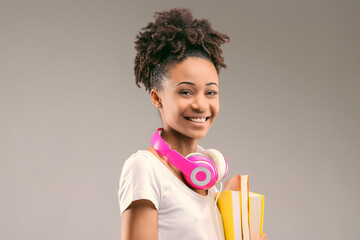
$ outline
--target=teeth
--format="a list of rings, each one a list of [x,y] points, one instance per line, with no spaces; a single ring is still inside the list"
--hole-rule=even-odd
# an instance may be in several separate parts
[[[206,121],[206,120],[205,116],[204,118],[188,118],[190,121],[202,123]]]

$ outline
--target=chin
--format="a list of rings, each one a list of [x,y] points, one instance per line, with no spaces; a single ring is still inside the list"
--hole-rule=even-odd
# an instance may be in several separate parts
[[[189,137],[193,139],[201,139],[205,137],[207,135],[208,131],[209,130],[190,130],[187,135]]]

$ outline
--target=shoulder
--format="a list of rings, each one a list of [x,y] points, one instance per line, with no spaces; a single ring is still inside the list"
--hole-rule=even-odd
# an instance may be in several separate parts
[[[125,161],[120,178],[119,185],[119,189],[118,194],[120,207],[122,212],[134,201],[142,199],[149,200],[153,203],[156,209],[158,209],[162,193],[162,185],[163,179],[162,174],[157,171],[158,167],[157,158],[148,151],[144,150],[140,150],[133,154]]]
[[[139,150],[133,154],[125,161],[123,166],[121,175],[121,179],[132,179],[132,181],[139,181],[142,179],[152,178],[157,179],[162,178],[162,174],[160,174],[158,170],[159,170],[161,162],[150,152],[146,150]]]
[[[152,168],[154,164],[156,161],[155,156],[152,156],[152,153],[146,150],[138,150],[137,152],[133,154],[125,161],[124,166],[123,168],[132,167],[142,167]]]

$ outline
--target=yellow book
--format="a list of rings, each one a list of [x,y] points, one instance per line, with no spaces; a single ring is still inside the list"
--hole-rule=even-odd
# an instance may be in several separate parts
[[[263,231],[264,201],[264,195],[251,192],[249,192],[248,177],[247,175],[240,175],[232,180],[232,185],[236,180],[236,188],[230,186],[230,190],[223,191],[219,196],[217,203],[219,210],[221,214],[224,228],[225,240],[257,240],[262,235]],[[233,191],[233,189],[238,189],[244,191]]]

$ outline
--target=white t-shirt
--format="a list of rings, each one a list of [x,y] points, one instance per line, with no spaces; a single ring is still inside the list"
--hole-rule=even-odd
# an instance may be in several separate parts
[[[120,179],[118,196],[121,214],[125,211],[132,201],[143,199],[150,200],[155,206],[158,212],[158,240],[178,239],[195,240],[217,240],[219,239],[215,213],[215,202],[214,195],[217,191],[215,186],[208,190],[207,196],[203,196],[192,190],[181,181],[155,156],[150,152],[146,150],[140,150],[129,157],[124,164]],[[216,211],[221,234],[224,240],[223,227],[220,213],[216,206]]]

